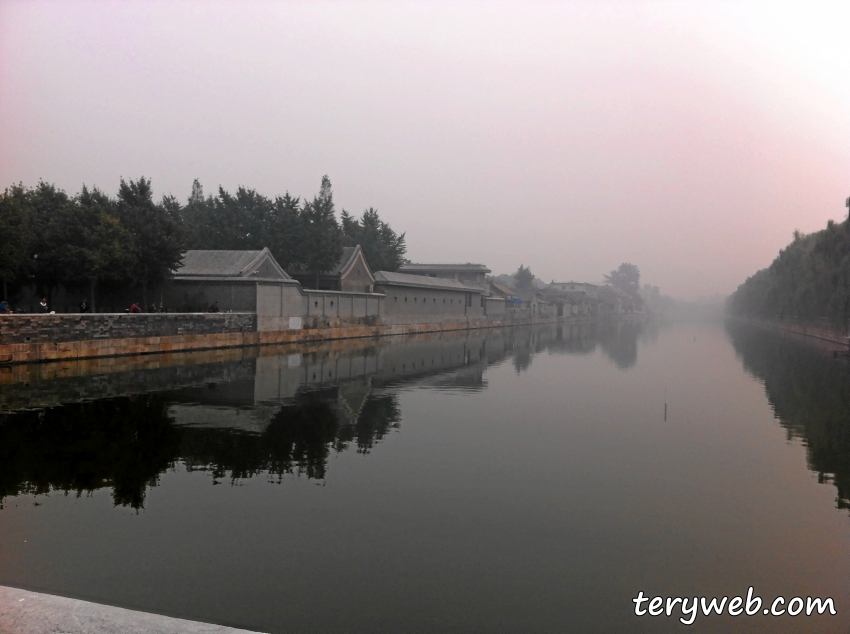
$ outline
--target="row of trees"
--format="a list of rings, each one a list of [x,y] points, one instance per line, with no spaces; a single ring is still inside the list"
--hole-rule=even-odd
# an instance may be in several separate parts
[[[330,179],[323,177],[319,193],[310,201],[288,195],[267,198],[251,188],[239,187],[233,195],[220,186],[216,196],[205,196],[201,184],[195,179],[189,199],[184,206],[171,195],[154,202],[150,179],[121,180],[117,197],[111,197],[98,189],[84,187],[73,197],[45,181],[30,189],[20,184],[7,188],[0,198],[0,275],[4,299],[8,299],[8,289],[30,284],[48,297],[56,287],[88,288],[94,307],[96,288],[131,284],[141,289],[146,306],[148,289],[159,286],[180,263],[182,255],[187,249],[211,249],[256,250],[267,246],[284,268],[300,268],[318,274],[331,269],[339,260],[343,247],[360,244],[372,270],[398,270],[406,251],[405,234],[397,234],[371,207],[358,218],[343,210],[337,220]]]
[[[727,300],[727,309],[734,314],[770,319],[792,319],[806,321],[827,320],[834,326],[846,328],[850,319],[850,224],[846,221],[838,224],[830,220],[825,230],[806,235],[795,230],[793,240],[766,269],[762,269],[746,280]]]

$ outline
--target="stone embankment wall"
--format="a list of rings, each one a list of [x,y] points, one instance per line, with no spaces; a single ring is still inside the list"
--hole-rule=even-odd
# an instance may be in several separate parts
[[[777,330],[784,333],[802,337],[822,348],[832,351],[847,351],[850,344],[847,332],[833,327],[827,324],[812,324],[800,323],[788,320],[773,320],[738,318],[742,321]]]
[[[374,317],[363,317],[359,323],[342,326],[258,331],[256,315],[248,313],[218,314],[170,314],[27,315],[0,315],[0,363],[26,363],[72,359],[80,359],[254,346],[314,342],[332,340],[500,327],[555,322],[558,318],[538,319],[460,319],[435,323],[383,324],[369,323]]]
[[[23,343],[58,343],[87,340],[93,341],[115,339],[251,332],[256,330],[256,315],[252,313],[216,313],[202,314],[180,313],[161,314],[151,313],[131,314],[127,313],[101,314],[57,314],[53,315],[35,314],[0,316],[0,345]]]

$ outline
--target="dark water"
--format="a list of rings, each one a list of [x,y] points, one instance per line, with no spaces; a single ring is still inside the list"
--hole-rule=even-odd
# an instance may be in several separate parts
[[[0,377],[0,500],[0,583],[177,616],[271,632],[846,632],[850,623],[850,377],[846,364],[798,341],[738,325],[611,325],[483,331],[461,336],[342,343],[300,353],[295,349],[241,351],[226,359],[192,354],[172,361],[126,361],[112,372],[72,364],[51,376]],[[702,616],[689,628],[672,617],[635,617],[633,596],[725,596],[745,595],[750,585],[760,597],[833,597],[837,616]]]

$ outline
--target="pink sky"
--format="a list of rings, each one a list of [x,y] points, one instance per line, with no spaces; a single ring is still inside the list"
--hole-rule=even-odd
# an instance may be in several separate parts
[[[645,281],[681,298],[729,292],[758,268],[765,267],[798,229],[808,233],[846,215],[844,200],[850,193],[850,3],[621,2],[513,3],[14,2],[0,0],[0,182],[34,185],[41,178],[74,193],[85,183],[115,193],[120,178],[152,177],[156,191],[185,199],[196,176],[208,191],[245,185],[267,194],[314,195],[323,174],[330,174],[338,207],[357,213],[372,205],[399,231],[406,231],[411,260],[483,262],[497,273],[512,272],[522,262],[543,279],[596,281],[624,260],[639,265]]]

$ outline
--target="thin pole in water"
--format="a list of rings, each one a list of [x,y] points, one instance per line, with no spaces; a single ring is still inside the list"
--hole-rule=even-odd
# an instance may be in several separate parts
[[[666,401],[667,393],[667,389],[665,386],[664,403],[664,420],[666,423],[667,419],[667,399]]]

